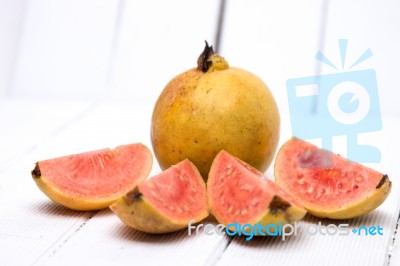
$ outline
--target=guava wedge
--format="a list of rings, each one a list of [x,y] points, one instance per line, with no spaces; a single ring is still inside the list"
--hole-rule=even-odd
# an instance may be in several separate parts
[[[144,181],[151,171],[153,161],[151,152],[145,145],[138,143],[115,147],[115,149],[105,149],[70,155],[66,156],[37,162],[31,174],[39,189],[53,201],[71,209],[84,211],[101,209],[106,208],[117,199],[131,190],[138,184]]]
[[[172,166],[161,173],[148,179],[144,182],[140,184],[131,191],[112,204],[110,205],[110,209],[120,218],[123,223],[135,229],[143,232],[156,234],[173,232],[185,228],[191,221],[195,223],[201,221],[209,215],[207,203],[206,185],[201,176],[196,166],[187,159],[186,159]]]
[[[263,226],[293,223],[303,218],[307,211],[284,191],[278,187],[275,183],[269,180],[260,172],[248,164],[227,152],[222,149],[217,155],[212,164],[207,183],[208,202],[212,213],[218,221],[218,222],[227,226],[234,223],[242,224],[259,224]],[[270,233],[275,230],[269,230]]]
[[[289,193],[313,215],[321,218],[342,219],[347,219],[357,217],[369,213],[384,202],[391,190],[391,182],[388,176],[365,166],[348,160],[327,150],[321,149],[310,143],[295,137],[291,137],[279,150],[275,162],[274,171],[277,184]]]

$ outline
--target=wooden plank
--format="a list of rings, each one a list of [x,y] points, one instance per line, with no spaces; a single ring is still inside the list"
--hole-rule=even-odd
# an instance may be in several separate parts
[[[183,230],[175,233],[160,235],[153,235],[145,234],[123,225],[119,219],[108,210],[100,212],[86,223],[84,227],[77,233],[73,233],[69,238],[65,238],[61,240],[61,246],[55,245],[39,261],[40,263],[57,264],[77,264],[81,265],[89,263],[104,265],[115,263],[119,265],[133,265],[131,263],[145,265],[155,265],[159,264],[168,265],[210,265],[208,262],[210,257],[219,249],[224,246],[227,239],[215,235],[207,236],[203,232],[195,236],[188,236],[187,230]]]
[[[154,103],[164,87],[173,77],[191,68],[196,67],[197,59],[204,48],[204,41],[208,40],[212,45],[215,39],[219,2],[210,0],[189,2],[182,0],[162,1],[153,0],[149,1],[125,1],[121,20],[121,24],[113,66],[110,96],[120,98],[126,98],[135,99],[138,103],[144,101],[150,104]]]
[[[1,252],[0,265],[33,264],[37,258],[55,244],[70,230],[74,231],[92,215],[91,213],[75,212],[54,204],[41,193],[32,179],[30,172],[40,156],[41,148],[47,140],[55,137],[66,128],[78,120],[87,110],[88,104],[76,102],[63,102],[39,100],[31,101],[26,100],[2,99],[0,103],[1,147],[1,163],[0,174],[1,178],[0,193],[0,202],[4,205],[0,211],[0,248]]]
[[[134,104],[129,101],[114,101],[109,102],[99,102],[84,114],[84,116],[77,120],[70,126],[65,128],[54,137],[48,139],[41,145],[36,153],[37,160],[92,150],[100,149],[108,147],[113,148],[119,145],[140,142],[151,148],[150,133],[150,126],[152,110],[152,106],[148,104]],[[158,165],[155,160],[154,165],[154,171],[159,171]]]
[[[400,26],[400,21],[397,11],[400,7],[399,1],[385,1],[385,3],[375,0],[364,1],[360,0],[348,2],[343,0],[329,2],[329,10],[325,44],[323,50],[332,62],[339,66],[340,71],[372,69],[376,71],[382,115],[400,115],[400,107],[396,100],[400,97],[400,91],[395,89],[397,82],[397,66],[400,59],[400,38],[397,33]],[[344,70],[341,70],[341,58],[339,52],[338,39],[348,39],[347,50]],[[350,66],[368,49],[371,49],[372,56],[349,70]],[[325,72],[331,73],[335,71],[331,68],[323,65]]]
[[[26,97],[31,96],[66,98],[92,98],[105,94],[112,49],[112,42],[118,1],[96,1],[92,0],[78,1],[63,0],[59,1],[34,0],[27,3],[21,38],[10,89],[10,96]]]
[[[0,97],[5,96],[9,93],[10,80],[13,74],[13,70],[16,54],[17,48],[19,44],[19,39],[21,31],[21,27],[26,1],[24,0],[16,0],[14,1],[0,1],[0,59]]]
[[[133,256],[135,262],[147,265],[162,262],[168,265],[193,265],[202,265],[215,262],[223,251],[229,240],[226,236],[213,235],[209,236],[202,231],[197,235],[188,236],[187,230],[167,235],[152,235],[140,233],[122,224],[117,217],[107,210],[99,212],[74,212],[56,205],[40,192],[30,177],[30,171],[36,161],[72,153],[136,142],[142,142],[150,146],[149,127],[147,114],[152,113],[147,110],[148,106],[133,105],[129,102],[100,103],[83,116],[61,130],[58,134],[49,136],[46,140],[41,142],[35,150],[18,159],[18,163],[8,168],[1,174],[9,178],[4,179],[0,188],[2,192],[0,199],[7,207],[0,209],[0,223],[6,225],[0,228],[0,236],[2,251],[7,252],[8,256],[0,256],[0,262],[3,266],[8,263],[29,264],[64,264],[69,263],[82,264],[93,263],[108,264],[115,261],[122,265],[131,264]],[[151,175],[161,172],[155,160]],[[19,256],[21,250],[27,251],[25,256]],[[212,219],[203,222],[216,224]]]
[[[56,134],[70,123],[77,119],[91,108],[91,104],[86,102],[72,101],[38,100],[20,100],[5,98],[0,100],[0,134],[1,138],[0,161],[0,173],[8,167],[16,162],[40,146],[42,142]]]
[[[27,171],[10,172],[6,172],[8,178],[16,178],[18,173],[22,177],[19,181],[23,184],[31,183],[31,189],[24,189],[14,181],[14,188],[7,185],[1,185],[2,194],[1,192],[0,200],[4,206],[0,211],[0,222],[2,226],[0,230],[0,246],[1,252],[0,261],[1,265],[33,265],[37,259],[50,250],[52,251],[63,241],[68,237],[70,232],[76,232],[93,214],[85,212],[75,212],[56,205],[48,200],[43,200],[42,196],[38,189],[34,188],[33,181],[29,180],[29,169],[24,169]]]
[[[259,76],[270,88],[282,109],[286,109],[286,79],[311,75],[315,74],[317,62],[313,59],[320,45],[320,37],[323,30],[321,24],[321,18],[324,14],[323,1],[316,1],[312,0],[300,2],[296,1],[270,2],[252,0],[244,2],[240,1],[227,1],[221,48],[221,53],[231,65],[243,68],[252,72]]]
[[[398,265],[400,262],[400,234],[399,230],[400,226],[400,210],[399,212],[400,207],[398,205],[397,209],[399,214],[397,218],[396,226],[395,227],[391,238],[389,238],[389,242],[387,246],[387,252],[385,256],[385,265]]]

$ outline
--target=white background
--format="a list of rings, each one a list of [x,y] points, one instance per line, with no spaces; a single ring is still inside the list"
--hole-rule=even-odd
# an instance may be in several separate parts
[[[115,264],[218,265],[253,264],[284,265],[302,264],[307,265],[400,265],[399,241],[392,239],[398,216],[399,182],[398,144],[400,107],[399,69],[400,55],[400,1],[357,0],[255,1],[226,1],[223,23],[219,22],[220,1],[149,0],[145,1],[109,0],[0,0],[0,182],[0,199],[2,203],[0,223],[0,265],[25,264]],[[93,213],[80,213],[69,211],[52,204],[38,190],[30,179],[30,171],[35,161],[82,151],[133,142],[142,142],[150,146],[149,131],[152,108],[161,90],[172,77],[195,66],[197,58],[204,46],[204,40],[216,46],[219,23],[222,27],[218,51],[231,65],[243,68],[256,74],[268,84],[277,101],[282,118],[281,143],[291,136],[286,89],[286,79],[340,72],[348,69],[335,71],[314,59],[316,52],[321,50],[336,66],[341,64],[337,39],[348,39],[347,60],[352,62],[369,47],[374,55],[354,69],[372,69],[376,70],[383,125],[382,131],[360,136],[360,140],[378,146],[382,153],[382,162],[371,166],[388,173],[393,183],[393,191],[387,201],[374,213],[348,222],[355,226],[380,223],[388,232],[382,238],[296,237],[285,243],[271,239],[248,242],[235,238],[198,236],[188,239],[184,232],[163,236],[144,235],[123,226],[107,210]],[[336,151],[342,151],[346,139],[340,136],[333,140]],[[315,223],[316,219],[308,215],[304,223]],[[160,170],[155,161],[153,174]],[[274,172],[270,169],[266,172],[272,176]]]
[[[219,1],[171,1],[83,0],[59,0],[55,1],[41,0],[0,0],[0,97],[17,97],[89,99],[100,97],[112,97],[153,102],[167,81],[184,70],[195,66],[195,61],[204,44],[204,39],[214,44],[217,29]],[[251,1],[227,1],[219,51],[233,65],[247,69],[259,75],[271,88],[281,106],[285,107],[285,82],[289,78],[320,74],[318,63],[313,57],[319,49],[336,65],[341,65],[337,39],[349,39],[348,60],[353,61],[367,49],[371,49],[374,55],[357,69],[376,69],[383,115],[400,115],[400,108],[396,101],[400,93],[397,87],[397,66],[400,59],[400,38],[397,33],[400,23],[398,17],[399,1],[319,1],[315,0],[299,1]]]

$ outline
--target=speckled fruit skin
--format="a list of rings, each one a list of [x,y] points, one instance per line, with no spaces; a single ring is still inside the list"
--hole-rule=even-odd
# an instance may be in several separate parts
[[[268,168],[274,156],[279,140],[280,117],[276,103],[269,89],[262,80],[250,72],[234,67],[229,67],[226,63],[226,67],[216,68],[211,67],[205,72],[198,68],[191,69],[173,78],[166,86],[159,97],[154,108],[151,127],[151,139],[155,155],[161,168],[165,169],[187,158],[196,165],[204,179],[206,180],[213,160],[218,152],[223,149],[263,172]],[[224,60],[217,55],[217,60]]]

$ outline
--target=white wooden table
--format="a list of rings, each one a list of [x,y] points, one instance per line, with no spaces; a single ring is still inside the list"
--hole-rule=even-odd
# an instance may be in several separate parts
[[[267,237],[247,241],[243,238],[201,234],[189,237],[186,230],[166,235],[148,235],[129,228],[107,209],[96,212],[75,212],[54,204],[37,188],[29,174],[36,161],[74,153],[137,142],[142,142],[150,147],[150,119],[153,106],[159,93],[170,78],[194,65],[205,39],[215,43],[220,2],[211,0],[192,3],[176,0],[168,1],[61,1],[51,4],[44,0],[17,2],[25,5],[24,18],[19,22],[23,31],[15,41],[2,46],[0,52],[6,60],[0,62],[1,75],[0,82],[0,265],[258,265],[400,265],[400,242],[398,232],[399,215],[400,167],[398,160],[400,125],[398,73],[400,39],[397,33],[400,23],[397,15],[400,5],[394,1],[321,1],[313,0],[276,3],[260,1],[227,1],[219,51],[230,63],[256,73],[269,85],[279,105],[282,121],[281,144],[291,136],[291,132],[286,91],[286,79],[329,73],[333,71],[313,59],[318,49],[340,66],[337,39],[348,39],[348,59],[353,61],[369,47],[375,55],[360,65],[360,69],[374,69],[377,75],[383,125],[381,131],[361,135],[360,139],[379,148],[382,154],[382,162],[369,165],[387,174],[393,183],[392,192],[384,204],[368,215],[351,220],[341,221],[321,220],[308,215],[300,224],[330,224],[347,223],[352,227],[380,225],[383,229],[383,235],[368,236],[348,235],[297,235],[283,241],[279,238]],[[345,138],[340,136],[334,139],[334,150],[344,151]],[[151,176],[161,171],[155,160]],[[210,218],[203,223],[217,223]],[[3,50],[13,51],[13,57]],[[270,168],[266,175],[274,176]]]
[[[43,264],[58,265],[77,264],[124,265],[137,264],[152,265],[161,263],[169,265],[211,265],[248,264],[288,265],[292,264],[311,265],[381,265],[390,258],[391,265],[396,265],[400,256],[398,243],[393,243],[393,236],[399,213],[398,206],[399,192],[399,165],[395,160],[399,144],[391,143],[400,133],[397,127],[398,119],[385,118],[385,127],[377,142],[383,154],[383,161],[377,167],[388,173],[393,182],[393,191],[385,203],[371,214],[349,221],[334,221],[322,220],[322,224],[349,223],[350,227],[378,225],[384,228],[384,236],[324,236],[320,235],[310,236],[303,234],[281,241],[279,237],[255,239],[248,242],[244,238],[202,234],[195,236],[188,236],[187,230],[165,235],[150,235],[138,232],[123,225],[115,215],[108,210],[96,212],[81,212],[71,211],[53,203],[39,191],[31,178],[30,173],[36,161],[57,156],[133,142],[143,142],[150,147],[148,114],[152,112],[148,106],[136,105],[129,102],[95,102],[3,100],[0,104],[0,122],[2,126],[2,147],[0,155],[0,173],[1,177],[0,196],[2,207],[0,211],[0,235],[1,265],[12,265]],[[307,224],[317,224],[319,220],[308,215],[302,223]],[[152,174],[160,171],[156,162]],[[216,223],[209,219],[206,223]]]

